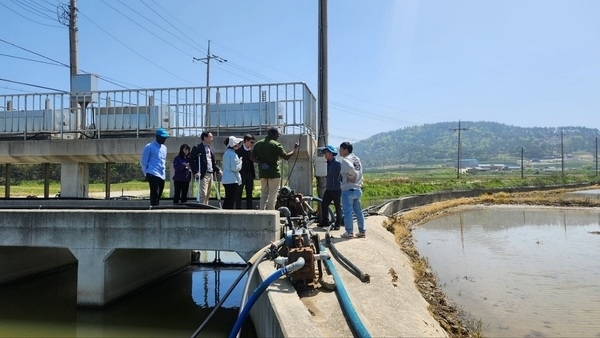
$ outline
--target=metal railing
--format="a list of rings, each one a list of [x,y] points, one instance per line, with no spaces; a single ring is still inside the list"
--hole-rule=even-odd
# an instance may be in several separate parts
[[[167,128],[173,136],[197,136],[203,131],[210,131],[217,135],[224,133],[242,135],[246,133],[265,134],[267,129],[274,126],[287,134],[307,134],[316,140],[317,132],[317,116],[316,99],[304,83],[269,84],[210,87],[207,94],[207,87],[169,88],[101,91],[69,93],[64,92],[5,95],[0,95],[0,139],[64,139],[87,138],[146,137],[153,134],[156,128]]]

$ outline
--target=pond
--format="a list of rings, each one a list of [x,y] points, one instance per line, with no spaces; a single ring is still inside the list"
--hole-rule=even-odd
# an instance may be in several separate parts
[[[480,321],[484,336],[523,337],[600,337],[600,208],[567,208],[512,206],[470,206],[457,208],[455,213],[442,216],[417,227],[413,232],[416,247],[421,255],[426,258],[438,278],[438,283],[451,301],[470,315],[473,320]]]

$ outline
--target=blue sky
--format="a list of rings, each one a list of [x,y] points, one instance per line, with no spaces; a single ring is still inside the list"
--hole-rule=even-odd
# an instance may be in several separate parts
[[[342,140],[359,141],[378,133],[426,123],[457,121],[490,121],[525,127],[583,126],[600,129],[600,94],[600,0],[523,0],[470,1],[334,0],[328,2],[329,110],[329,143],[337,146]],[[234,85],[304,81],[317,96],[318,0],[214,0],[79,0],[79,66],[81,70],[102,75],[115,83],[99,81],[99,89],[187,87],[206,85],[206,65],[192,60],[206,55],[207,40],[211,39],[211,53],[227,59],[226,63],[211,63],[211,85]],[[0,37],[0,78],[63,90],[69,89],[69,69],[38,55],[69,65],[68,29],[56,19],[58,0],[1,0],[0,7],[3,19]],[[50,91],[0,80],[0,94]]]

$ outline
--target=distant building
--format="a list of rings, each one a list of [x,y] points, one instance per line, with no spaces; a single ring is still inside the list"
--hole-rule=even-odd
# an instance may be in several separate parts
[[[477,159],[461,159],[460,162],[460,167],[461,169],[466,168],[470,168],[479,166],[479,163]],[[455,162],[455,167],[459,167],[457,165],[457,162]]]

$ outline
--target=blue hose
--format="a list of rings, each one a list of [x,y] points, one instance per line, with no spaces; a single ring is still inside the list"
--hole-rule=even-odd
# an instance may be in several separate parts
[[[257,287],[240,313],[232,330],[230,333],[229,338],[235,338],[240,330],[253,305],[257,301],[259,297],[269,285],[283,275],[289,273],[293,272],[303,267],[305,263],[303,258],[299,256],[298,260],[293,263],[283,267],[277,270],[273,273],[266,279]]]
[[[361,337],[370,338],[371,336],[359,317],[349,298],[348,294],[343,284],[341,279],[336,270],[331,260],[325,260],[325,263],[328,269],[331,273],[334,279],[336,287],[336,294],[340,303],[342,310],[346,316],[350,324],[350,328],[357,337]],[[321,245],[321,252],[325,251],[324,245]]]

